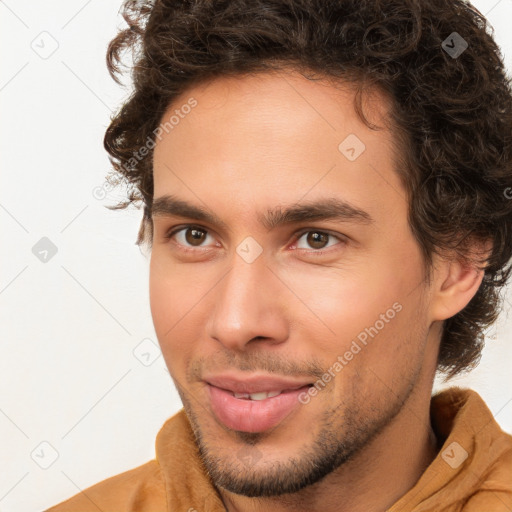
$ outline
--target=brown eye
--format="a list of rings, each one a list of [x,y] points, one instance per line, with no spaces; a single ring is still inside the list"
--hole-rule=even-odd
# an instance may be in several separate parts
[[[330,233],[317,230],[310,230],[308,231],[304,231],[298,238],[296,242],[298,249],[302,249],[309,250],[310,253],[318,252],[319,254],[323,254],[323,249],[328,248],[334,245],[339,245],[344,243],[343,235],[337,236]]]
[[[203,230],[195,228],[187,228],[185,231],[185,240],[191,245],[196,246],[200,246],[203,241],[206,237],[206,232]]]
[[[214,237],[209,232],[209,231],[198,226],[190,225],[188,226],[183,226],[169,233],[166,237],[168,239],[173,239],[179,246],[183,246],[184,249],[205,248],[208,246],[208,238],[210,238],[210,244],[215,241]]]
[[[312,247],[318,249],[324,248],[328,241],[329,235],[321,232],[312,231],[308,233],[307,239],[307,243]]]

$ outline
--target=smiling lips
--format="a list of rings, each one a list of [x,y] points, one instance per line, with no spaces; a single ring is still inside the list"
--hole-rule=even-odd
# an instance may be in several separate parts
[[[300,404],[298,396],[310,386],[312,382],[301,380],[286,379],[263,375],[242,376],[233,374],[224,374],[204,377],[208,389],[212,410],[218,421],[233,430],[249,432],[261,432],[276,426]]]

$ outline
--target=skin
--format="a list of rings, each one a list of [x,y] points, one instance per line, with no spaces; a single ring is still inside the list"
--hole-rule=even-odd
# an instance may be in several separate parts
[[[162,352],[194,430],[202,456],[228,511],[376,511],[388,508],[413,486],[439,450],[429,419],[429,406],[443,320],[459,312],[476,292],[484,274],[448,257],[435,257],[432,281],[427,285],[421,251],[408,225],[406,193],[393,167],[393,133],[387,129],[374,131],[365,126],[354,111],[351,87],[308,80],[295,71],[230,78],[223,77],[192,88],[170,105],[164,120],[192,96],[198,105],[157,142],[154,152],[154,200],[169,194],[214,212],[226,226],[155,213],[150,270],[150,295],[152,315]],[[229,430],[213,416],[203,375],[227,370],[318,378],[344,354],[358,334],[373,325],[396,302],[402,307],[314,398],[297,408],[276,427],[260,434]],[[267,209],[330,197],[338,197],[369,213],[375,222],[365,224],[352,220],[324,220],[280,226],[268,231],[258,220]],[[376,90],[364,103],[370,121],[385,121],[388,102]],[[349,161],[337,148],[349,134],[355,134],[367,147],[354,161]],[[250,264],[235,251],[248,235],[254,238],[264,251]],[[197,242],[185,228],[170,238],[166,234],[189,224],[200,230]],[[330,233],[315,245],[312,233]]]

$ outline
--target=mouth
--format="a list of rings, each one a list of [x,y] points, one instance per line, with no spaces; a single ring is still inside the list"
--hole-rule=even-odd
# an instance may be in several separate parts
[[[239,399],[259,401],[275,397],[287,392],[294,391],[298,389],[302,389],[303,386],[292,389],[288,389],[271,391],[267,391],[248,393],[241,393],[232,391],[228,389],[224,390],[231,393],[235,398]],[[311,383],[308,387],[312,385]]]
[[[261,377],[243,380],[216,377],[205,380],[209,399],[212,411],[218,422],[229,429],[241,432],[263,432],[277,426],[300,406],[299,396],[310,388],[313,383],[287,382],[278,379]]]
[[[268,398],[272,398],[281,394],[283,392],[281,391],[269,391],[271,392],[247,393],[233,393],[234,397],[240,399],[247,399],[259,401],[259,400],[263,400]]]

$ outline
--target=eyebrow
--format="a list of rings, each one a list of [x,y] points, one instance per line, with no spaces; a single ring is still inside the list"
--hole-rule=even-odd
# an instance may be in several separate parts
[[[271,230],[279,226],[297,223],[326,220],[334,220],[344,222],[354,222],[360,224],[370,224],[375,222],[368,212],[356,207],[348,202],[338,198],[331,197],[303,203],[296,203],[286,207],[278,206],[273,209],[268,209],[265,215],[258,214],[258,220],[267,230]],[[229,232],[229,227],[213,212],[206,208],[197,206],[171,195],[164,195],[154,200],[151,210],[151,218],[156,216],[161,217],[174,216],[193,219],[217,225]]]

